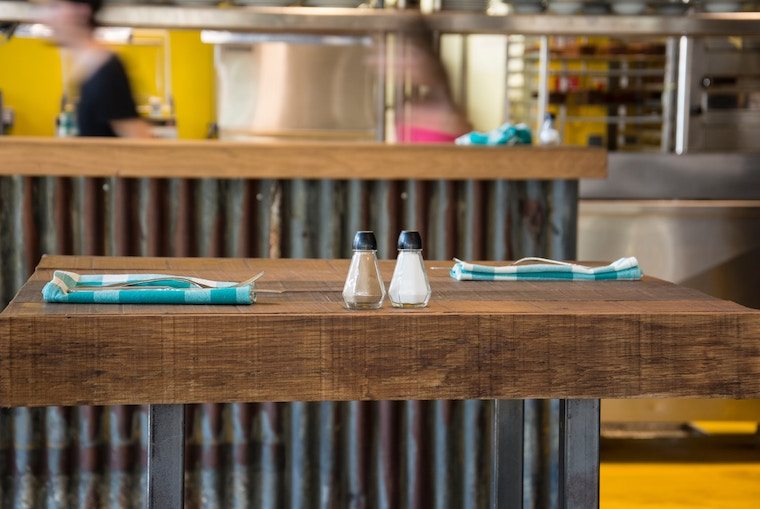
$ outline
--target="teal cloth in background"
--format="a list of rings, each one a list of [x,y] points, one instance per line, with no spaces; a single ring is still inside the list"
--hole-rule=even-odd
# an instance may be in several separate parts
[[[43,301],[53,303],[124,304],[193,304],[216,305],[249,305],[255,302],[254,284],[239,286],[235,283],[161,274],[135,274],[85,275],[64,271],[55,271],[52,280],[45,285],[42,290]],[[97,289],[118,284],[130,284],[130,288]],[[202,288],[185,279],[189,279],[211,288]]]
[[[532,145],[532,137],[530,129],[526,124],[521,124],[513,125],[507,122],[501,126],[488,132],[483,132],[473,131],[459,137],[454,141],[458,145],[485,145],[489,146]]]

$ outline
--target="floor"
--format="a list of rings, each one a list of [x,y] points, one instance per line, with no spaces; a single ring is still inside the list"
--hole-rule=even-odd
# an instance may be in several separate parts
[[[705,464],[683,463],[603,463],[601,469],[601,509],[655,508],[660,509],[716,509],[720,508],[741,509],[760,509],[760,462],[752,464],[748,463],[715,463]]]
[[[756,433],[757,423],[730,423],[696,422],[696,426],[709,437],[681,440],[616,440],[603,442],[601,474],[601,509],[632,509],[636,508],[679,509],[760,509],[760,439]]]

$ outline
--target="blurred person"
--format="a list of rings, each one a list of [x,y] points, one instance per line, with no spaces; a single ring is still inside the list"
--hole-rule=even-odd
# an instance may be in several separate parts
[[[410,93],[405,102],[401,117],[396,124],[398,142],[403,143],[453,143],[457,137],[470,131],[472,127],[454,101],[445,68],[433,49],[431,33],[404,38],[403,51],[396,67],[403,88],[409,86]]]
[[[55,42],[69,51],[71,55],[73,80],[79,85],[80,94],[76,110],[79,136],[116,137],[151,137],[150,126],[139,116],[124,66],[118,56],[95,39],[96,17],[102,5],[102,0],[52,0],[47,3],[41,22],[52,29]]]

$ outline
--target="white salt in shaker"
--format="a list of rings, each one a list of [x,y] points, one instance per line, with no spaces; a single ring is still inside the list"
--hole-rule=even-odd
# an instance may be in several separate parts
[[[389,297],[393,306],[403,308],[419,308],[427,306],[431,295],[431,291],[422,255],[422,243],[420,235],[417,231],[402,231],[399,237],[398,244],[399,253],[389,290]]]

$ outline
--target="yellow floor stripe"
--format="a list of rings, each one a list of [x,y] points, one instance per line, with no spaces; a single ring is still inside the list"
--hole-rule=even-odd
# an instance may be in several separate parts
[[[757,463],[688,464],[684,463],[603,463],[601,467],[601,509],[631,509],[635,508],[680,509],[760,509],[760,457]]]

